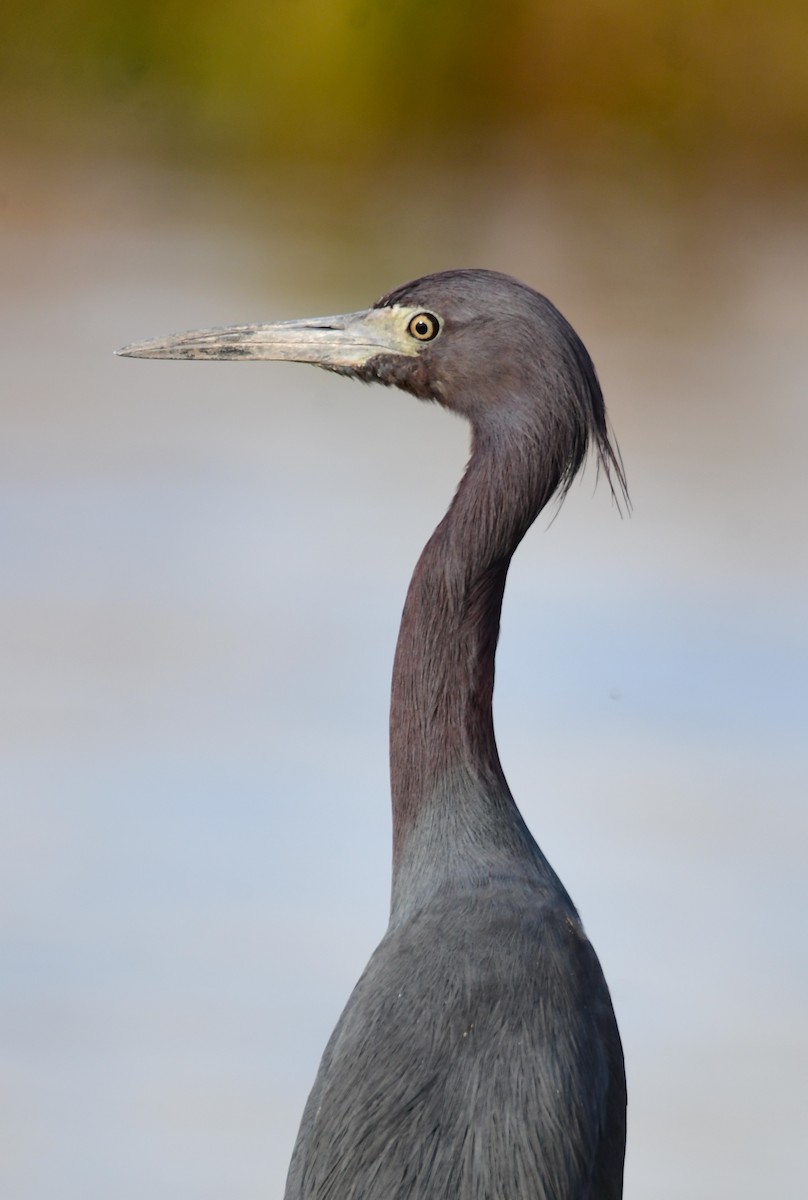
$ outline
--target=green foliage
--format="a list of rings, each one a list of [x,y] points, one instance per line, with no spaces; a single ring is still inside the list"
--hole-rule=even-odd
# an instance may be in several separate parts
[[[727,153],[804,158],[808,144],[808,6],[804,0],[576,0],[232,0],[229,5],[203,0],[48,0],[34,7],[22,0],[5,0],[0,37],[0,87],[6,136],[93,134],[169,153],[267,165],[287,160],[367,164],[450,155],[463,159],[560,148],[573,151],[615,140],[641,153],[686,159]]]

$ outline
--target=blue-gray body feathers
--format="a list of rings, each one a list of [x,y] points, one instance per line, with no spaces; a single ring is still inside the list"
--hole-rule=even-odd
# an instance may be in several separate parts
[[[304,1115],[290,1171],[287,1196],[325,1200],[388,1200],[448,1197],[466,1200],[616,1200],[621,1194],[625,1107],[620,1046],[609,998],[596,957],[569,902],[536,881],[496,878],[464,891],[448,892],[385,937],[360,980],[329,1043]]]

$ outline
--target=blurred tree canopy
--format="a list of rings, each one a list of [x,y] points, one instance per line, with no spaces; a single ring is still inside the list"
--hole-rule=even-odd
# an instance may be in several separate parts
[[[808,3],[804,0],[478,0],[174,0],[6,0],[0,23],[0,126],[6,140],[79,139],[86,145],[114,140],[117,147],[258,167],[289,160],[370,167],[384,160],[421,162],[432,157],[529,159],[532,154],[628,153],[683,164],[708,161],[716,154],[804,167],[808,156]]]

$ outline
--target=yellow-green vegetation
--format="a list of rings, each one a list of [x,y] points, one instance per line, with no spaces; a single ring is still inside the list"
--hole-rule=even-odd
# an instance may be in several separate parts
[[[5,0],[0,25],[0,95],[5,138],[117,139],[118,145],[255,167],[290,160],[369,166],[380,161],[455,156],[460,160],[546,152],[583,154],[615,144],[622,152],[693,163],[717,155],[804,165],[808,156],[808,12],[806,0],[277,0],[42,0]]]

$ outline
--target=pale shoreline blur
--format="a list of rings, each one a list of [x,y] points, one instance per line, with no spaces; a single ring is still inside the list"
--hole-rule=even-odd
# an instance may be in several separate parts
[[[806,1193],[801,1143],[808,965],[805,954],[806,628],[805,483],[808,237],[795,203],[717,195],[700,209],[649,201],[622,215],[619,197],[517,183],[456,213],[462,181],[435,193],[426,227],[411,214],[335,237],[246,201],[207,179],[112,162],[69,167],[29,161],[6,172],[2,228],[3,437],[0,446],[0,632],[3,669],[0,782],[4,818],[0,1102],[7,1132],[0,1162],[0,1192],[17,1200],[279,1196],[300,1112],[327,1034],[386,921],[389,847],[385,712],[393,645],[409,569],[448,500],[467,453],[463,426],[408,398],[297,367],[132,363],[112,358],[116,345],[183,327],[356,308],[408,277],[447,265],[496,265],[547,292],[579,329],[596,361],[628,472],[635,515],[622,523],[590,469],[550,528],[543,517],[516,558],[506,597],[495,709],[502,762],[528,822],[579,906],[606,969],[626,1046],[631,1101],[626,1200],[790,1200]]]

